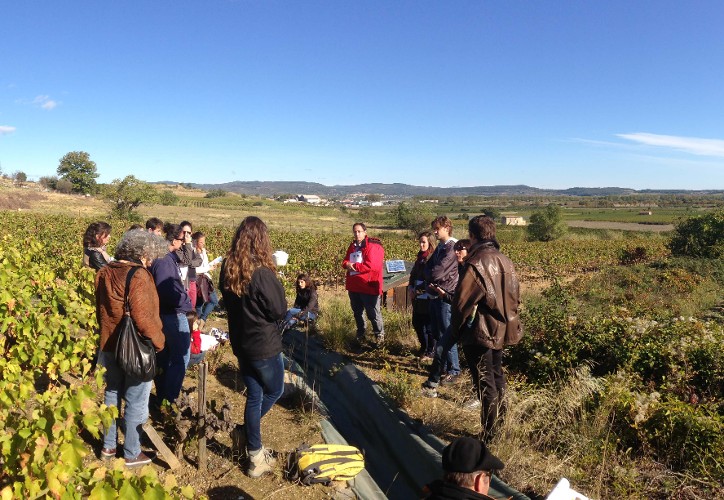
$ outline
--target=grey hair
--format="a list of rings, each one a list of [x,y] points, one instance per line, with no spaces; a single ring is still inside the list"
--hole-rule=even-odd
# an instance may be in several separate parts
[[[116,246],[115,255],[115,260],[123,260],[140,262],[141,257],[151,261],[164,256],[169,252],[168,242],[162,237],[141,229],[134,229],[126,232]]]

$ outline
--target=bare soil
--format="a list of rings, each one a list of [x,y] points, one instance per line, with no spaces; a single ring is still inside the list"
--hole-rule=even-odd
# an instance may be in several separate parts
[[[674,230],[674,225],[670,224],[647,224],[631,222],[596,221],[572,220],[567,222],[568,226],[572,227],[594,229],[606,229],[615,230],[634,231],[665,232]]]
[[[167,474],[173,474],[180,485],[192,485],[197,495],[207,495],[209,499],[265,499],[269,498],[295,500],[300,498],[319,499],[335,495],[345,484],[326,487],[321,485],[305,486],[289,482],[283,475],[283,467],[287,454],[303,443],[315,444],[323,442],[319,425],[319,415],[303,408],[298,403],[299,399],[292,395],[281,399],[262,420],[262,434],[264,445],[272,449],[277,457],[277,465],[273,473],[254,480],[245,474],[248,464],[246,458],[232,452],[230,436],[226,433],[219,433],[207,442],[207,472],[198,471],[198,444],[194,442],[184,449],[183,467],[171,472],[160,457],[153,462],[162,481]],[[231,350],[230,345],[220,345],[213,354],[209,356],[209,375],[207,381],[207,401],[215,400],[219,407],[228,401],[235,422],[244,423],[243,415],[246,398],[236,359]],[[184,382],[185,389],[198,387],[198,370],[191,366]],[[227,330],[226,320],[211,318],[204,330],[214,327]],[[153,422],[154,428],[162,435],[160,422]],[[165,443],[174,449],[169,441]]]

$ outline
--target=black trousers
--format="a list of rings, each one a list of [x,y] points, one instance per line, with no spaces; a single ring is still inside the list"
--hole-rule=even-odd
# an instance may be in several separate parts
[[[502,364],[502,350],[496,350],[477,345],[464,345],[463,350],[471,371],[474,390],[482,403],[481,416],[481,422],[484,432],[483,436],[485,441],[489,440],[492,434],[494,426],[503,413],[503,398],[506,386],[506,382]]]

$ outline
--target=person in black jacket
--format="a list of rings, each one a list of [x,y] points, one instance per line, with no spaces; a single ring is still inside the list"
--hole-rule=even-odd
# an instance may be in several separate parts
[[[83,265],[90,267],[97,271],[113,260],[106,251],[106,246],[110,238],[111,229],[111,225],[105,222],[94,222],[89,225],[85,232],[83,239],[84,252],[83,259]]]
[[[274,460],[270,450],[262,446],[260,426],[261,419],[281,396],[284,385],[284,368],[281,337],[276,324],[285,316],[287,305],[284,290],[276,274],[272,256],[272,249],[266,225],[258,217],[248,216],[242,222],[237,230],[222,266],[219,285],[228,314],[229,336],[233,352],[237,356],[241,373],[247,389],[247,397],[244,415],[245,423],[232,431],[232,440],[235,448],[241,448],[245,440],[250,461],[248,476],[255,478],[273,470]]]
[[[293,307],[287,311],[284,323],[282,326],[282,332],[292,327],[299,321],[315,321],[319,313],[318,298],[315,284],[311,279],[308,274],[302,273],[298,275],[296,282],[296,298]]]

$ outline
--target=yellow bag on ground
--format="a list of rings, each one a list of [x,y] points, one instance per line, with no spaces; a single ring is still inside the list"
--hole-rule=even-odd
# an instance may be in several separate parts
[[[308,445],[304,444],[289,454],[286,469],[287,478],[294,481],[299,480],[302,484],[309,485],[320,483],[328,484],[333,480],[349,480],[355,477],[364,467],[364,457],[361,451],[355,447],[347,445],[327,444]]]

